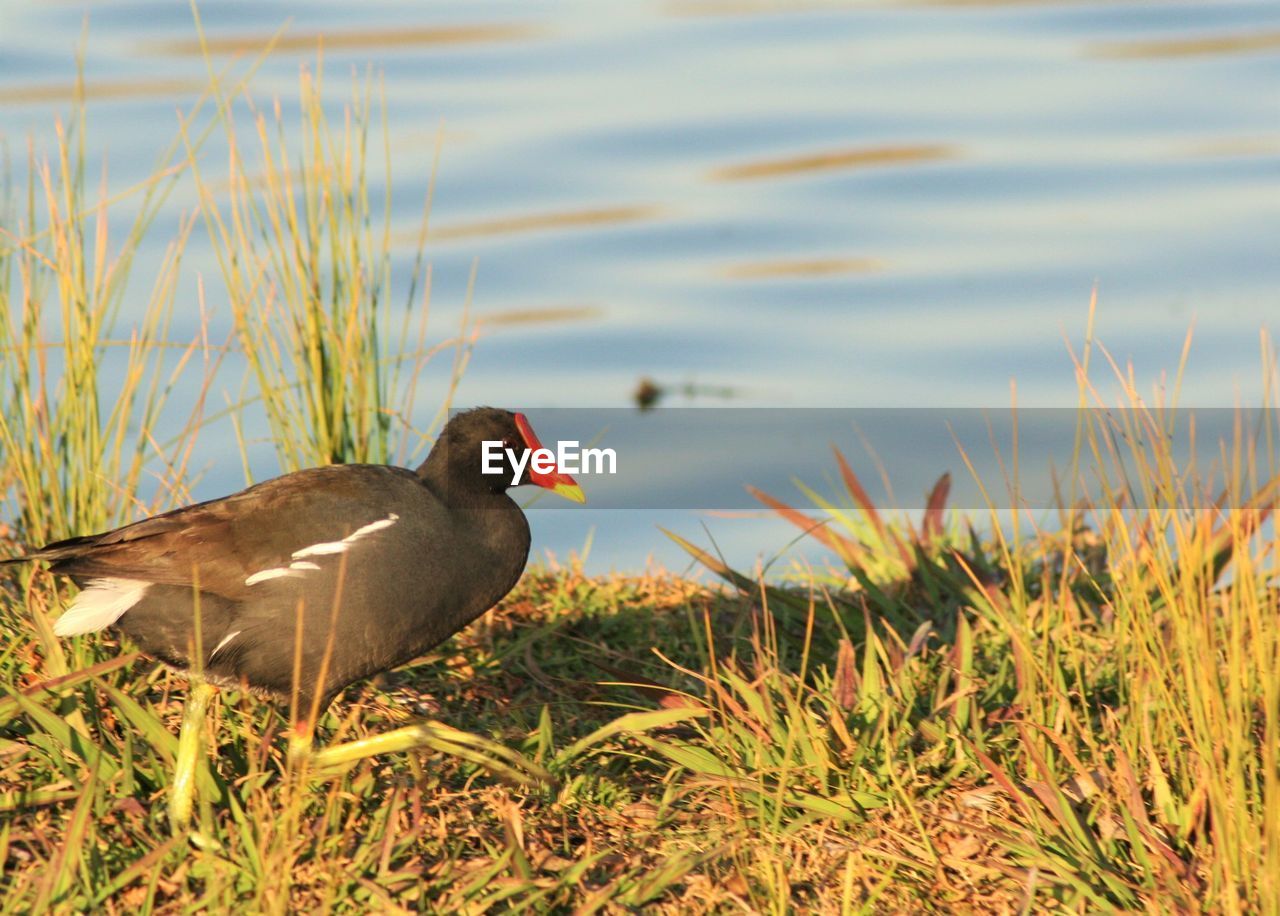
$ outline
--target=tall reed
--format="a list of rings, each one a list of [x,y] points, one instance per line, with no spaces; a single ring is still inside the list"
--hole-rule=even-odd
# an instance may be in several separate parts
[[[107,196],[105,169],[98,197],[91,201],[87,188],[83,113],[72,132],[59,124],[53,160],[31,154],[27,163],[28,188],[21,214],[0,231],[0,386],[6,394],[0,412],[0,442],[5,499],[22,539],[37,543],[118,523],[136,512],[145,472],[155,469],[161,482],[150,504],[163,505],[184,491],[192,435],[198,425],[198,415],[184,423],[182,436],[163,442],[157,432],[168,398],[201,352],[207,376],[194,390],[202,391],[216,358],[201,339],[174,346],[169,335],[182,258],[192,224],[187,219],[166,247],[150,290],[140,295],[129,273],[150,225],[176,177],[164,167],[137,194],[136,213],[121,235],[111,227],[114,207]],[[116,318],[126,291],[140,304],[141,321],[117,338]]]
[[[329,125],[319,61],[314,72],[302,70],[296,130],[287,124],[278,100],[269,115],[255,107],[249,94],[224,93],[219,78],[211,72],[211,82],[218,97],[218,118],[228,149],[225,185],[208,176],[206,166],[193,151],[189,161],[199,192],[203,216],[219,262],[239,346],[252,375],[283,469],[291,470],[314,464],[389,461],[396,442],[414,435],[411,419],[423,367],[436,352],[452,347],[456,351],[445,405],[465,365],[469,343],[463,336],[428,349],[426,339],[430,285],[423,255],[426,213],[402,308],[394,309],[390,144],[384,109],[375,105],[375,84],[370,77],[355,86],[336,130]],[[370,153],[370,131],[381,123],[381,196],[375,196],[375,161]],[[246,117],[251,124],[248,145],[239,132],[239,122]]]

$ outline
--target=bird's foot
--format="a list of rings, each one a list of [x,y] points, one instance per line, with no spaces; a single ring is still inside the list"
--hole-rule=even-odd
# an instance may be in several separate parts
[[[289,730],[287,740],[287,760],[291,769],[298,769],[302,764],[312,761],[314,748],[313,731],[307,724],[300,722]]]
[[[191,830],[187,836],[188,842],[193,846],[205,852],[221,853],[225,851],[223,845],[214,837],[200,830]]]

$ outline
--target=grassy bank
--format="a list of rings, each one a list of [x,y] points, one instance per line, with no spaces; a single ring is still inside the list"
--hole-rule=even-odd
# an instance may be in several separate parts
[[[978,536],[947,504],[941,481],[922,519],[894,519],[873,504],[841,456],[835,459],[843,488],[821,507],[831,523],[809,532],[830,550],[833,568],[774,586],[720,565],[706,545],[684,541],[703,575],[588,578],[572,567],[532,571],[499,609],[417,663],[349,691],[320,725],[330,743],[422,719],[436,722],[432,749],[367,760],[343,771],[300,773],[285,764],[282,712],[246,694],[223,693],[212,715],[201,827],[221,848],[195,849],[168,834],[163,811],[184,684],[105,635],[59,643],[49,629],[70,591],[41,571],[12,571],[0,589],[0,864],[0,908],[13,911],[362,910],[618,912],[642,906],[670,912],[862,912],[1044,909],[1275,912],[1280,898],[1280,610],[1275,583],[1273,428],[1244,432],[1225,448],[1217,477],[1173,459],[1176,435],[1119,372],[1126,412],[1118,426],[1082,422],[1078,451],[1098,467],[1094,503],[1065,494],[1054,519],[990,515]],[[32,160],[30,189],[0,241],[0,333],[6,398],[0,411],[0,461],[9,548],[96,529],[186,500],[199,437],[258,423],[271,428],[281,467],[413,453],[425,438],[411,404],[424,359],[451,350],[455,376],[465,362],[466,336],[431,342],[418,326],[422,289],[391,313],[386,224],[366,181],[369,97],[361,94],[341,127],[330,131],[309,80],[303,86],[303,150],[288,149],[269,116],[237,114],[237,90],[214,77],[124,232],[112,235],[110,195],[89,196],[73,131],[48,161]],[[169,332],[190,221],[204,224],[218,252],[228,332],[176,342]],[[113,325],[137,250],[171,181],[191,180],[202,209],[184,224],[132,327]],[[222,131],[232,152],[226,190],[205,173],[200,151],[208,131]],[[226,360],[242,361],[245,381],[227,407],[205,405]],[[1090,384],[1091,344],[1077,357],[1082,405],[1104,402]],[[765,503],[810,530],[808,516],[770,497]]]
[[[503,606],[426,658],[349,693],[322,724],[331,742],[378,732],[413,719],[439,720],[517,751],[552,774],[549,780],[517,784],[455,754],[421,752],[386,757],[302,782],[284,766],[281,713],[248,696],[223,695],[209,733],[218,748],[205,826],[223,850],[197,851],[166,835],[162,805],[183,690],[177,680],[104,640],[94,640],[97,662],[51,682],[14,601],[9,601],[4,743],[0,750],[7,907],[135,910],[225,906],[258,910],[396,908],[473,913],[495,907],[603,913],[646,903],[673,912],[840,912],[1025,908],[1267,911],[1274,899],[1277,614],[1274,598],[1245,588],[1258,570],[1239,555],[1231,589],[1195,592],[1123,579],[1133,555],[1116,555],[1116,544],[1082,530],[1067,555],[1052,536],[1001,563],[999,550],[920,549],[910,574],[846,589],[719,589],[664,575],[591,580],[570,569],[532,572]]]

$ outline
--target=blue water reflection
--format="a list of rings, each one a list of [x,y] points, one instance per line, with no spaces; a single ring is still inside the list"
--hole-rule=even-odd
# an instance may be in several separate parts
[[[1080,342],[1091,288],[1099,284],[1098,336],[1147,383],[1175,368],[1189,321],[1197,319],[1196,345],[1183,384],[1184,402],[1225,405],[1259,400],[1258,328],[1278,329],[1280,179],[1280,42],[1233,50],[1221,38],[1280,34],[1280,4],[1264,1],[1207,3],[817,4],[752,13],[740,3],[203,3],[200,14],[211,39],[265,39],[288,21],[287,35],[329,34],[325,83],[336,114],[350,94],[349,73],[371,66],[386,80],[400,286],[407,283],[413,256],[410,240],[427,188],[438,131],[444,141],[428,253],[434,267],[433,328],[439,338],[455,332],[477,259],[473,317],[574,306],[574,319],[488,325],[458,393],[458,402],[620,408],[644,376],[674,389],[731,390],[726,406],[1006,406],[1012,378],[1021,404],[1074,405],[1077,391],[1064,339]],[[205,63],[187,49],[195,34],[186,6],[167,2],[50,3],[14,0],[0,9],[0,137],[19,160],[29,134],[45,149],[74,77],[74,52],[85,21],[91,171],[106,156],[113,188],[145,179],[205,77]],[[636,569],[648,553],[677,562],[647,517],[595,510],[542,525],[538,545],[561,553],[584,542],[589,525],[617,536],[596,541],[593,564]],[[198,324],[194,277],[201,274],[217,327],[229,326],[215,263],[197,230],[174,333],[191,334]],[[287,120],[296,119],[297,71],[315,57],[305,41],[267,60],[251,85],[259,105],[279,96]],[[211,467],[197,494],[211,496],[244,479],[228,435],[210,435]],[[139,267],[140,279],[197,200],[190,185],[178,185]],[[434,366],[418,399],[423,421],[439,401],[443,374]],[[484,26],[494,35],[443,42],[429,31]],[[733,543],[748,558],[772,546],[752,534]],[[946,155],[877,157],[876,150],[936,148]],[[219,52],[214,64],[242,74],[249,59]],[[226,165],[216,142],[203,155],[212,176]],[[1194,54],[1167,43],[1211,40]],[[254,476],[274,473],[268,448]]]

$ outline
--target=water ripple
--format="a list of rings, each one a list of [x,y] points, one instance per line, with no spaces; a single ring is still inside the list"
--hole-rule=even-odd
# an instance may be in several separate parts
[[[921,163],[956,158],[959,154],[958,148],[944,144],[924,144],[920,145],[894,145],[833,150],[775,159],[760,160],[719,167],[711,171],[708,176],[713,181],[732,181],[765,179],[817,172]]]

